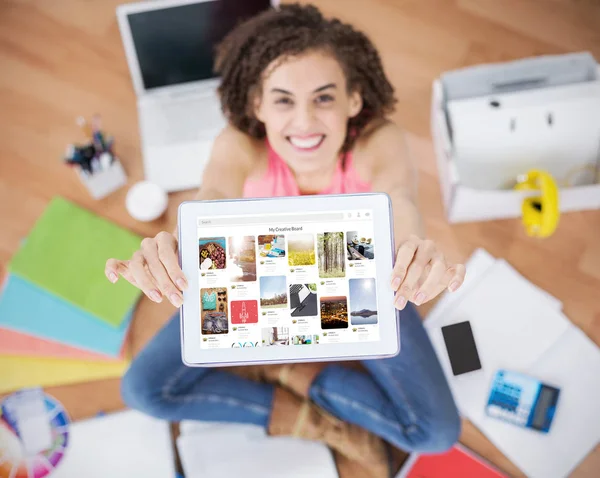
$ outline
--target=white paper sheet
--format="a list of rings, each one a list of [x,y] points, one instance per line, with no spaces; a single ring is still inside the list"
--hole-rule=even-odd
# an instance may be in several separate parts
[[[483,411],[470,417],[476,426],[517,466],[530,478],[565,477],[600,443],[600,409],[598,405],[600,394],[600,349],[579,329],[571,324],[568,329],[551,348],[530,367],[528,373],[543,382],[561,389],[556,413],[549,433],[545,434],[521,428],[486,416]]]
[[[278,478],[282,476],[289,478],[338,478],[334,461],[329,449],[321,443],[286,437],[268,437],[263,428],[241,424],[213,424],[186,422],[181,425],[181,434],[177,441],[177,445],[186,478],[217,478],[239,476],[247,478]]]
[[[129,478],[133,477],[156,478],[175,478],[175,472],[171,441],[167,422],[149,417],[138,412],[129,410],[70,424],[69,441],[66,454],[52,474],[52,478]]]

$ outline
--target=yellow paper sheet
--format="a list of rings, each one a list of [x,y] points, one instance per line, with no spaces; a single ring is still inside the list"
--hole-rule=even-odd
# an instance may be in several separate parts
[[[125,360],[114,362],[87,361],[68,359],[46,358],[0,355],[0,394],[25,387],[38,386],[46,387],[91,381],[117,377],[121,377],[131,361]]]

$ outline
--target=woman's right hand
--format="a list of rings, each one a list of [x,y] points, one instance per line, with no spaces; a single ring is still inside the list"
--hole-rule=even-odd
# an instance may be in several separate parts
[[[146,238],[142,240],[140,249],[135,252],[130,260],[108,259],[106,264],[105,273],[110,282],[115,283],[121,276],[133,285],[137,287],[152,300],[160,304],[165,296],[176,307],[180,307],[183,302],[182,291],[187,288],[188,283],[178,263],[178,240],[174,235],[163,230],[153,238]]]

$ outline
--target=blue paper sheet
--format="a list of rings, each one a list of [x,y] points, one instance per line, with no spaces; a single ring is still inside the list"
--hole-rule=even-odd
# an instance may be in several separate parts
[[[133,308],[117,329],[105,322],[36,286],[15,274],[10,274],[6,280],[5,286],[0,297],[0,327],[14,330],[38,337],[57,341],[69,345],[115,357],[119,355],[133,315]]]

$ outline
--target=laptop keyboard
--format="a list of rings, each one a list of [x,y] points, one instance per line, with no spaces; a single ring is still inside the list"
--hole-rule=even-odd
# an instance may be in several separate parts
[[[218,100],[212,96],[173,101],[166,103],[153,103],[145,105],[141,119],[144,139],[149,146],[162,146],[177,143],[191,142],[214,136],[216,132],[220,131],[225,125],[219,110],[220,106]]]
[[[290,288],[290,294],[298,293],[304,286],[301,284],[293,284]]]

